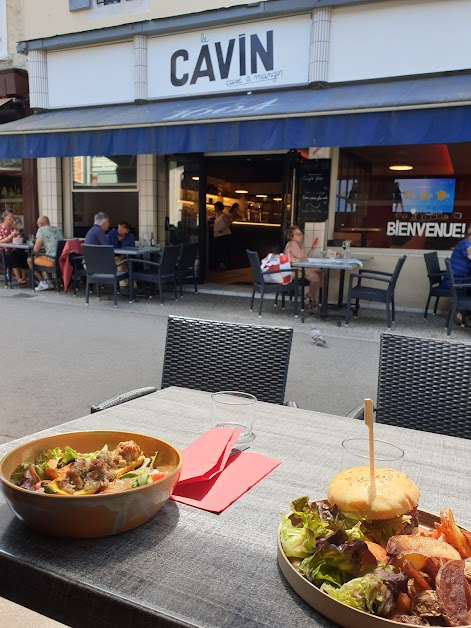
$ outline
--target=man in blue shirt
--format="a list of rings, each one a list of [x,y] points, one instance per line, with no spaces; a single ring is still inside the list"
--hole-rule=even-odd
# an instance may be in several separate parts
[[[456,244],[450,258],[451,267],[455,276],[467,276],[471,275],[471,224],[467,229],[467,237]]]
[[[109,228],[110,224],[110,220],[108,215],[104,212],[100,212],[95,215],[94,220],[94,224],[86,234],[84,244],[87,245],[108,245],[108,241],[107,237],[106,232]]]
[[[467,228],[466,238],[458,242],[454,248],[450,258],[450,262],[454,277],[471,277],[471,224]],[[455,317],[455,322],[460,325],[464,322],[467,327],[471,327],[471,318],[468,312],[459,312]],[[449,285],[448,277],[446,276],[444,281],[444,285]]]
[[[123,248],[132,247],[135,245],[135,241],[134,237],[130,232],[131,226],[125,221],[120,221],[116,229],[112,229],[108,234],[108,244],[112,245],[115,248]]]

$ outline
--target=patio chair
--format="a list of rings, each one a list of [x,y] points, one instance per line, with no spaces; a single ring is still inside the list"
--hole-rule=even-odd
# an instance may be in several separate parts
[[[86,268],[86,304],[89,304],[90,285],[97,285],[97,296],[100,298],[101,285],[113,285],[113,290],[114,306],[117,307],[117,295],[119,288],[119,282],[128,278],[128,271],[118,271],[113,246],[105,245],[83,245],[83,251]],[[127,263],[127,260],[118,261],[120,266]]]
[[[54,267],[42,266],[35,263],[34,268],[35,271],[43,272],[51,274],[55,279],[56,283],[56,287],[58,294],[60,291],[60,285],[62,278],[62,272],[60,266],[60,257],[64,248],[66,241],[64,240],[58,240],[56,248],[56,253],[54,258],[50,258],[54,260]],[[37,257],[35,256],[51,257],[44,254],[39,252],[40,253],[34,254],[32,252],[32,256]]]
[[[451,304],[447,320],[447,335],[450,336],[455,316],[458,312],[465,311],[471,311],[471,277],[455,277],[451,266],[451,262],[449,258],[445,258],[445,262],[446,270],[450,286],[451,298]]]
[[[438,304],[440,297],[451,297],[450,287],[443,286],[443,280],[446,275],[446,271],[440,269],[439,261],[437,251],[432,251],[434,252],[425,253],[424,258],[427,270],[427,274],[429,282],[429,293],[424,312],[424,318],[427,318],[429,305],[432,297],[436,298],[433,313],[436,316]]]
[[[357,318],[359,309],[359,301],[362,300],[384,303],[386,307],[386,319],[388,328],[391,328],[391,322],[395,322],[395,314],[394,293],[398,277],[406,259],[405,255],[398,259],[393,273],[374,270],[366,270],[362,269],[357,273],[350,273],[345,323],[345,327],[349,325],[351,314],[351,305],[352,299],[356,299],[354,317]],[[383,284],[388,284],[383,288],[379,288],[362,285],[363,279],[379,282]],[[358,279],[357,285],[353,286],[354,277]]]
[[[281,271],[262,271],[260,259],[258,253],[250,250],[246,250],[248,256],[253,278],[253,290],[251,299],[250,310],[253,311],[254,301],[256,292],[260,293],[259,318],[261,318],[265,294],[276,294],[275,307],[277,304],[279,295],[281,294],[282,304],[282,309],[285,309],[285,304],[286,296],[290,297],[291,291],[294,295],[294,289],[292,283],[285,285],[265,282],[265,277],[270,274],[278,273]]]
[[[243,324],[196,319],[183,317],[169,316],[168,322],[161,387],[178,386],[212,392],[224,390],[238,390],[255,395],[258,400],[283,405],[284,400],[293,333],[293,328]],[[139,391],[124,394],[92,407],[93,412],[118,405]],[[296,406],[295,402],[289,402],[285,405]]]
[[[130,302],[134,301],[134,281],[141,281],[158,287],[161,305],[163,305],[163,285],[167,283],[172,283],[174,289],[175,301],[177,298],[177,288],[175,272],[177,263],[180,253],[181,245],[168,245],[164,247],[161,257],[160,262],[156,262],[143,259],[128,259],[129,275],[129,286]]]
[[[180,292],[180,296],[183,297],[183,291],[182,284],[184,279],[189,278],[193,280],[195,293],[198,293],[195,267],[198,250],[198,243],[185,243],[181,245],[181,252],[176,267],[176,277],[179,284]]]
[[[471,345],[443,340],[405,336],[387,333],[383,333],[381,339],[378,380],[376,420],[380,423],[471,439]],[[359,406],[347,416],[363,419],[363,406]]]

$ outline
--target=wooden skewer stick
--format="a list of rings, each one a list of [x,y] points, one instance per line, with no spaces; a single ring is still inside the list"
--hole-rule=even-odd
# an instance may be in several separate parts
[[[373,411],[374,405],[372,399],[364,399],[364,422],[368,428],[369,438],[369,452],[370,474],[370,482],[373,484],[375,480],[374,449],[374,444],[373,421]]]

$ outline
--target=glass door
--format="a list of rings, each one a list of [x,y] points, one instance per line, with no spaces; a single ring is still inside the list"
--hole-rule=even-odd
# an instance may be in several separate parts
[[[168,157],[168,167],[169,179],[168,216],[166,220],[165,244],[199,243],[199,253],[197,263],[197,275],[199,281],[204,281],[205,275],[207,254],[206,231],[206,204],[205,195],[206,181],[203,155],[172,155]]]

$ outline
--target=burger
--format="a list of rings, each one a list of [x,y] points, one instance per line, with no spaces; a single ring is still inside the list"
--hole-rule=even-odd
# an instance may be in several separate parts
[[[368,538],[382,545],[386,544],[390,536],[401,534],[409,534],[418,526],[417,509],[420,493],[414,482],[405,474],[396,470],[384,468],[375,468],[374,475],[374,482],[371,481],[370,468],[366,466],[348,468],[336,475],[331,481],[328,487],[328,501],[331,507],[337,508],[343,518],[349,521],[349,528],[356,524]]]

